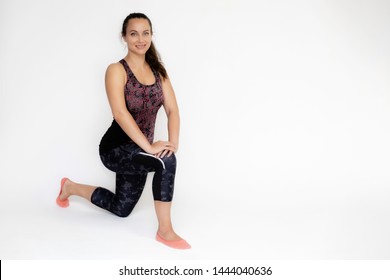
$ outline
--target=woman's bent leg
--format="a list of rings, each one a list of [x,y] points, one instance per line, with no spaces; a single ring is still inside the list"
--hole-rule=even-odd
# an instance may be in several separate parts
[[[127,217],[131,213],[138,201],[141,195],[146,181],[147,173],[134,175],[122,174],[116,173],[116,189],[115,193],[111,192],[111,191],[104,188],[98,187],[93,193],[91,197],[91,202],[99,207],[104,209],[120,217]]]
[[[176,170],[176,158],[174,154],[169,157],[157,158],[153,156],[141,153],[134,157],[134,162],[139,165],[140,170],[155,171],[153,179],[153,192],[156,215],[158,220],[158,227],[156,239],[168,246],[178,249],[189,249],[191,246],[178,235],[174,231],[171,218],[171,208],[174,189],[174,185]]]
[[[176,158],[173,153],[170,157],[156,158],[155,156],[143,153],[140,153],[135,156],[133,160],[134,164],[134,170],[148,172],[155,172],[153,179],[152,190],[153,188],[153,196],[155,201],[160,201],[169,202],[173,199],[175,177],[176,171]]]

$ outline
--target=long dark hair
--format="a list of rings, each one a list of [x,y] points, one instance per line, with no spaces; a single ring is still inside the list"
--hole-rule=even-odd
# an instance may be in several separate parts
[[[161,60],[161,58],[155,47],[153,42],[152,41],[150,47],[148,50],[145,55],[145,59],[146,61],[153,70],[158,72],[165,80],[168,76],[167,72]],[[146,19],[150,25],[151,31],[152,33],[152,25],[151,21],[145,14],[141,13],[130,13],[125,19],[122,26],[122,32],[121,32],[123,37],[126,36],[126,31],[128,24],[129,20],[136,18]]]

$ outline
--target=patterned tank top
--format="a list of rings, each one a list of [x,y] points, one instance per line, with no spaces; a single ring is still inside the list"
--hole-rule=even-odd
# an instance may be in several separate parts
[[[141,84],[134,75],[126,61],[123,59],[119,61],[125,69],[127,74],[127,80],[124,89],[124,96],[127,108],[142,132],[151,144],[153,144],[155,124],[158,111],[163,103],[164,99],[160,75],[156,71],[152,70],[156,81],[150,85]],[[103,152],[116,147],[122,144],[133,142],[121,128],[117,122],[114,119],[111,125],[103,137],[100,143],[100,151]]]

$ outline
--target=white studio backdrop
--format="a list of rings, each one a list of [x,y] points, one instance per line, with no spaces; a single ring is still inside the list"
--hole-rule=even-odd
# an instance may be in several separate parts
[[[2,227],[0,235],[0,255],[1,259],[56,258],[172,258],[367,259],[390,258],[390,253],[390,199],[390,55],[390,2],[382,0],[338,1],[251,1],[247,0],[215,1],[96,1],[0,0],[0,151],[1,177],[0,216]],[[66,176],[78,182],[114,188],[114,175],[101,164],[98,153],[98,142],[112,120],[104,88],[104,74],[107,66],[125,56],[126,50],[120,39],[121,22],[131,12],[145,12],[154,24],[154,40],[170,75],[180,105],[182,126],[175,194],[174,216],[180,232],[192,242],[194,249],[185,254],[156,249],[152,239],[155,228],[150,187],[146,187],[144,195],[133,216],[121,221],[74,198],[72,207],[64,211],[54,204],[61,177]],[[119,250],[123,244],[113,238],[118,232],[132,246],[132,239],[147,247],[151,254],[136,247],[128,251]],[[156,130],[156,139],[164,139],[166,135],[165,115],[161,109]],[[105,236],[112,241],[97,250],[94,246]],[[62,244],[57,238],[70,240]]]

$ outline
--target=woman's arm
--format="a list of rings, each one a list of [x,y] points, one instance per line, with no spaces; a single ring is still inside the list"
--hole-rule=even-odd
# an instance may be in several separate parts
[[[169,151],[166,150],[160,155],[157,155],[163,157],[168,152],[168,157],[174,152],[178,151],[179,142],[180,120],[179,110],[174,91],[171,83],[168,77],[167,79],[162,79],[162,85],[164,97],[164,101],[163,105],[167,116],[168,122],[168,133],[169,137],[168,141],[174,146],[174,150]]]
[[[124,95],[124,88],[126,81],[126,74],[121,64],[116,63],[111,65],[107,68],[105,80],[106,90],[113,117],[125,133],[141,148],[148,153],[155,154],[160,152],[163,150],[174,150],[167,141],[158,141],[151,145],[138,126],[134,119],[129,112],[126,107]]]

